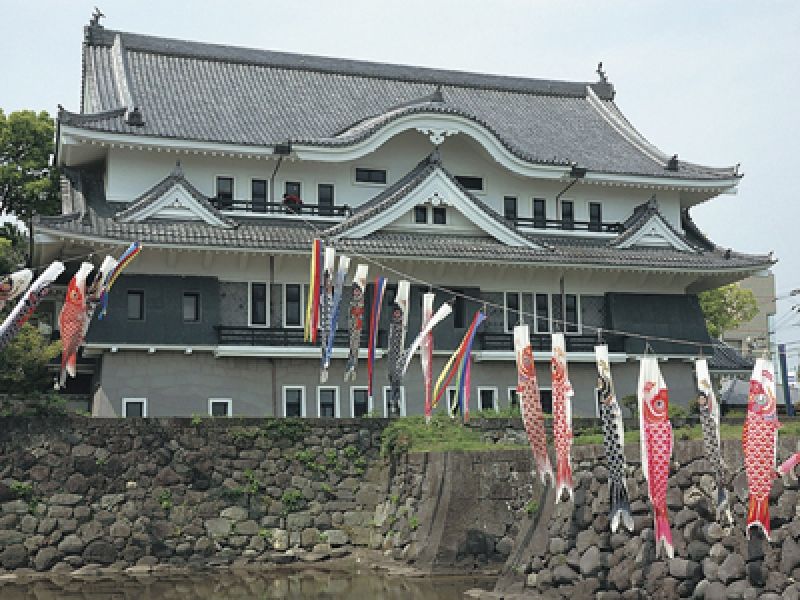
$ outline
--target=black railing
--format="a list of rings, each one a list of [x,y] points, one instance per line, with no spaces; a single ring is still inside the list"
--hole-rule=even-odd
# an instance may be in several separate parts
[[[218,345],[263,346],[285,347],[300,346],[312,347],[314,345],[304,342],[304,330],[300,328],[269,328],[230,326],[216,326]],[[338,330],[334,338],[334,347],[349,347],[349,332],[344,330]],[[387,340],[385,330],[378,330],[378,346],[385,346]],[[361,336],[361,347],[366,348],[368,343],[368,333],[365,329]]]
[[[349,216],[352,212],[348,205],[337,205],[301,204],[278,202],[272,202],[256,200],[234,200],[223,198],[213,197],[209,199],[213,206],[219,210],[247,212],[261,214],[293,214],[309,216],[342,217]]]
[[[514,351],[514,345],[513,334],[507,333],[478,332],[478,339],[480,350],[499,351]],[[567,352],[593,352],[598,338],[594,335],[582,335],[566,333],[565,338]],[[551,334],[531,334],[530,338],[532,351],[551,351]],[[606,341],[611,352],[622,352],[624,347],[624,339],[615,337]]]
[[[518,217],[512,220],[516,226],[531,227],[540,229],[570,230],[609,233],[619,233],[623,231],[622,223],[616,222],[582,221],[563,219],[546,219],[538,217]]]

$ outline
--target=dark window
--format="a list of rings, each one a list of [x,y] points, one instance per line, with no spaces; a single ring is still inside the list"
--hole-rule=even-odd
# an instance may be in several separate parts
[[[433,223],[437,225],[446,225],[446,208],[444,207],[438,206],[433,208]]]
[[[509,409],[519,409],[519,394],[517,388],[509,388],[508,392],[509,398]]]
[[[467,327],[466,322],[466,302],[464,296],[455,296],[453,309],[454,319],[454,327],[459,329]]]
[[[333,214],[334,198],[334,186],[331,184],[318,184],[318,196],[319,214],[322,216],[330,216]]]
[[[233,205],[234,183],[233,177],[217,177],[216,182],[216,194],[219,205],[222,208],[229,208]]]
[[[475,176],[456,176],[455,178],[465,189],[473,191],[483,191],[483,178]]]
[[[319,389],[319,417],[335,417],[336,391],[335,389],[325,388],[327,389]]]
[[[144,409],[145,405],[144,401],[125,401],[124,405],[125,411],[125,417],[144,417]]]
[[[496,391],[493,389],[482,389],[479,391],[479,395],[480,411],[491,411],[495,410],[495,397]]]
[[[186,322],[196,322],[200,321],[200,297],[199,293],[191,292],[185,292],[183,295],[183,303],[182,307],[183,313],[183,320]]]
[[[598,232],[602,230],[602,207],[600,203],[589,203],[589,215],[590,217],[589,230]]]
[[[506,219],[512,220],[516,220],[518,215],[517,206],[517,198],[515,197],[506,196],[504,199],[504,215]]]
[[[578,322],[578,300],[576,295],[572,294],[567,294],[565,297],[565,332],[570,333],[576,333],[579,331]]]
[[[547,389],[540,389],[540,399],[543,413],[552,414],[552,391]]]
[[[363,168],[356,168],[355,178],[356,182],[378,184],[386,184],[387,180],[387,174],[386,170]]]
[[[536,318],[535,331],[541,333],[546,333],[550,331],[550,315],[548,298],[548,294],[536,294],[535,298],[536,310]]]
[[[291,182],[287,181],[285,184],[285,194],[287,195],[294,196],[301,199],[301,182]]]
[[[427,206],[416,206],[414,210],[414,222],[420,224],[427,224]]]
[[[368,397],[368,393],[366,389],[353,389],[353,417],[361,417],[365,415],[369,412]]]
[[[298,327],[303,325],[302,312],[301,284],[285,284],[285,326],[290,327]]]
[[[267,200],[267,181],[262,179],[253,179],[251,182],[251,191],[252,211],[257,212],[266,212]]]
[[[217,401],[212,400],[210,404],[210,415],[214,417],[228,417],[232,416],[230,413],[231,404],[227,401],[223,400]]]
[[[455,388],[447,388],[448,406],[448,410],[456,414],[461,415],[461,408],[459,404],[457,404],[458,396],[458,390]]]
[[[267,285],[264,283],[251,283],[250,306],[250,321],[252,325],[267,325]]]
[[[533,198],[533,209],[534,227],[541,228],[546,228],[546,200],[542,198]]]
[[[506,329],[507,332],[512,332],[514,327],[519,324],[520,296],[519,292],[507,292],[505,295]]]
[[[574,207],[572,201],[562,201],[561,209],[562,229],[569,230],[573,229],[574,223]]]
[[[384,415],[389,417],[390,406],[389,402],[391,397],[391,389],[388,385],[383,388]],[[399,401],[398,399],[399,405],[400,415],[405,417],[405,396],[404,389],[403,387],[400,388]]]
[[[131,290],[127,292],[127,312],[128,320],[144,320],[144,291],[137,291]]]
[[[302,406],[303,388],[287,388],[284,390],[285,410],[285,417],[302,417]]]

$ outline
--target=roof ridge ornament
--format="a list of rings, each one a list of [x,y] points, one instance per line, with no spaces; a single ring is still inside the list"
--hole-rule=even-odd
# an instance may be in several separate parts
[[[101,28],[103,27],[100,23],[100,19],[105,17],[104,13],[101,12],[99,8],[95,6],[90,20],[89,27],[97,27]]]
[[[648,208],[652,209],[657,211],[659,207],[658,202],[656,196],[656,194],[653,194],[648,200],[647,204]]]
[[[603,70],[603,63],[604,62],[600,61],[597,67],[596,72],[599,78],[599,82],[604,83],[608,83],[607,73]]]
[[[678,155],[676,152],[669,160],[665,166],[666,170],[675,171],[679,171],[679,164]]]

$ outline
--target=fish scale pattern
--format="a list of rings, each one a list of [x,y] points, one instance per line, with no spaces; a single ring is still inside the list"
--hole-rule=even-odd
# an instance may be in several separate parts
[[[553,472],[549,457],[547,453],[546,437],[543,414],[531,347],[528,345],[522,350],[518,366],[518,391],[520,398],[520,404],[522,411],[524,427],[533,452],[535,463],[542,483],[546,482],[547,475],[553,483]]]

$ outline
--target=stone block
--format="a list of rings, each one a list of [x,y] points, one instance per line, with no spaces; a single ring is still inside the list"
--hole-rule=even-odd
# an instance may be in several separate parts
[[[231,519],[225,518],[218,518],[214,519],[209,519],[204,522],[205,528],[209,536],[213,538],[218,537],[226,537],[231,534],[233,522]]]

